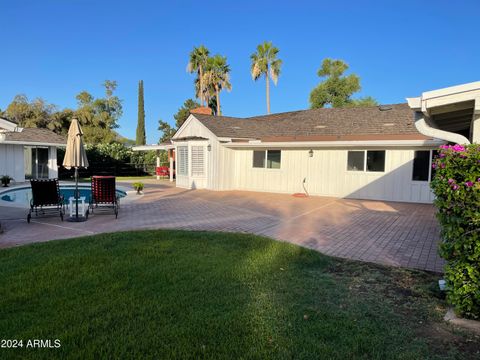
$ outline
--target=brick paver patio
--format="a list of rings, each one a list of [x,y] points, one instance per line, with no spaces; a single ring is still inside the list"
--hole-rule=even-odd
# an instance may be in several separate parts
[[[15,246],[35,242],[108,232],[138,229],[172,228],[199,230],[246,232],[267,236],[317,250],[329,255],[383,264],[441,272],[444,264],[437,252],[439,237],[439,227],[435,218],[433,206],[429,205],[341,199],[322,197],[296,198],[289,195],[238,191],[216,192],[201,190],[186,190],[173,187],[169,182],[150,182],[146,185],[145,194],[132,202],[123,204],[117,221],[112,215],[94,214],[84,223],[61,222],[58,218],[33,218],[31,224],[26,224],[26,210],[0,206],[0,221],[4,230],[0,237],[0,248]]]

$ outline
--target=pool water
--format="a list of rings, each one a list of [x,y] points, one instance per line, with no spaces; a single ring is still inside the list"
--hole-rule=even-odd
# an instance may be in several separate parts
[[[12,203],[29,205],[32,197],[31,188],[20,188],[18,189],[14,189],[4,192],[0,194],[0,200]],[[64,197],[64,202],[67,203],[69,198],[74,196],[75,187],[69,186],[60,186],[60,192]],[[79,186],[80,197],[85,197],[87,202],[88,202],[91,196],[91,191],[90,187],[83,186]],[[123,191],[117,189],[116,192],[119,198],[125,197],[126,193]]]

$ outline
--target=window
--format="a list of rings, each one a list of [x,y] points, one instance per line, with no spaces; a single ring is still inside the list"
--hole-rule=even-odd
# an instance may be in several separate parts
[[[435,169],[432,168],[432,164],[434,160],[438,155],[438,150],[422,150],[420,151],[415,151],[414,154],[412,178],[413,181],[427,181],[432,180],[435,174]]]
[[[384,172],[385,170],[385,151],[383,150],[381,151],[367,151],[367,158],[366,165],[367,171],[372,172]]]
[[[347,162],[347,171],[356,171],[379,172],[385,172],[385,150],[369,150],[367,151],[348,151]]]
[[[187,176],[188,174],[188,147],[186,146],[179,146],[177,149],[177,156],[178,168],[177,170],[179,175]]]
[[[253,151],[253,168],[260,168],[277,169],[281,169],[281,150],[263,150],[261,151]]]
[[[412,180],[417,181],[428,181],[429,177],[430,165],[430,151],[414,151],[413,169]]]
[[[280,169],[281,159],[281,151],[279,150],[267,150],[267,168],[274,169]]]
[[[203,176],[204,174],[204,147],[202,146],[192,146],[192,176]]]
[[[253,167],[256,168],[264,168],[265,166],[265,151],[254,151],[253,154]]]
[[[347,170],[352,171],[364,171],[364,162],[365,152],[363,151],[348,151],[348,153]]]

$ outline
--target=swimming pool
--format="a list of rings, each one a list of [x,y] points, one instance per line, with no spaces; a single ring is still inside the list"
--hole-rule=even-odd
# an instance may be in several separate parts
[[[21,205],[28,206],[32,197],[31,188],[29,187],[22,187],[5,191],[0,193],[0,200],[7,202],[4,204]],[[64,197],[66,203],[68,203],[68,199],[74,196],[75,186],[69,185],[60,185],[60,192]],[[90,186],[80,185],[79,186],[80,197],[85,197],[87,202],[89,201],[91,194],[91,190]],[[123,198],[127,195],[125,191],[119,190],[117,188],[116,192],[119,198]]]

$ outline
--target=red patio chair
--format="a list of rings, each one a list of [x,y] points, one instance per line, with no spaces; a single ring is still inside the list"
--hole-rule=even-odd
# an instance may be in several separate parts
[[[116,180],[115,176],[92,176],[91,181],[91,192],[90,207],[93,213],[95,209],[113,209],[116,218],[118,217],[119,203],[119,199],[116,193]]]
[[[160,167],[156,167],[156,175],[159,176],[168,177],[170,176],[169,167],[165,166],[158,166]]]

